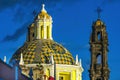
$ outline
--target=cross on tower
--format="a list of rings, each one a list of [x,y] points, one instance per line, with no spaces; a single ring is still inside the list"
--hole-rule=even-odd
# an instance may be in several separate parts
[[[100,14],[102,11],[102,10],[99,6],[96,11],[97,11],[98,15],[98,18],[100,18]]]

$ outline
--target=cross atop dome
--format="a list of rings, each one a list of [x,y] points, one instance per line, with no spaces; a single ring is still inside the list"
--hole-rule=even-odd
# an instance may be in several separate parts
[[[97,11],[98,15],[98,19],[100,19],[100,14],[102,11],[102,10],[99,6],[96,11]]]
[[[45,10],[45,4],[42,4],[42,10],[40,11],[44,12],[48,12]]]

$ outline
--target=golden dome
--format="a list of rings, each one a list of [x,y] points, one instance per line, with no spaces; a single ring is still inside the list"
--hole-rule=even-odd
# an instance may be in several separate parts
[[[45,19],[43,18],[50,19],[51,19],[51,16],[47,13],[42,11],[40,14],[38,14],[37,18],[40,19]]]
[[[26,42],[22,47],[18,49],[14,55],[12,56],[11,61],[15,59],[19,61],[20,60],[20,56],[21,52],[23,55],[23,59],[25,64],[29,64],[42,63],[48,64],[50,63],[50,59],[51,55],[52,54],[54,58],[54,62],[57,64],[67,64],[71,65],[75,63],[73,58],[70,52],[65,48],[61,45],[56,42],[52,41],[54,40],[48,40],[43,39],[39,40],[35,40],[30,42]]]
[[[99,26],[103,25],[103,22],[99,19],[95,22],[95,26]]]

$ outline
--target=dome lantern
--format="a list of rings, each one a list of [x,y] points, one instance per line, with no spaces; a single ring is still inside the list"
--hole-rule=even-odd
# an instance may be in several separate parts
[[[52,24],[53,20],[52,22],[52,17],[49,15],[45,9],[45,5],[43,3],[41,11],[37,16],[36,20],[35,21],[35,39],[51,39],[52,41]]]

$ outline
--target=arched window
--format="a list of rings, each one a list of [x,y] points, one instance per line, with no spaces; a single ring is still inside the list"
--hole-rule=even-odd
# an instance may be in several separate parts
[[[44,36],[44,29],[42,25],[41,27],[41,37],[43,40]]]
[[[50,34],[49,30],[49,26],[47,26],[47,37],[48,39]]]
[[[101,38],[101,33],[99,31],[97,34],[97,38],[100,42]]]
[[[97,64],[101,64],[102,62],[102,55],[101,57],[100,52],[97,56]]]
[[[33,32],[32,37],[34,37],[34,33]]]

